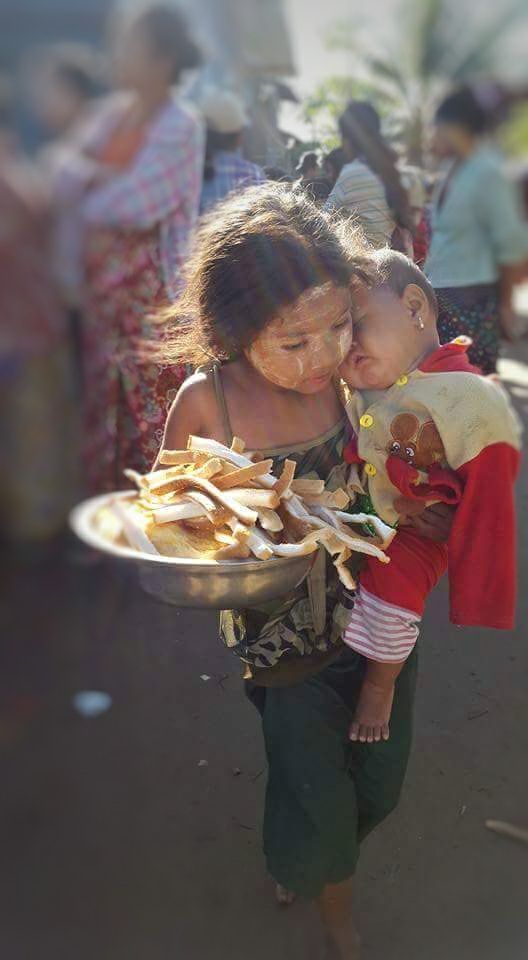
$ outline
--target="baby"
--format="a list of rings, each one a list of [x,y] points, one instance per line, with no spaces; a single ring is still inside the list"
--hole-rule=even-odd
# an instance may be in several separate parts
[[[392,562],[387,566],[369,559],[361,574],[356,600],[344,637],[346,643],[369,660],[350,735],[351,739],[370,742],[388,738],[395,681],[416,641],[426,598],[449,566],[450,620],[457,625],[512,629],[514,620],[516,579],[514,485],[520,457],[520,426],[504,391],[494,378],[483,377],[468,361],[466,353],[471,341],[463,336],[441,347],[436,329],[437,309],[435,294],[429,282],[416,265],[401,253],[385,250],[374,253],[379,281],[371,287],[355,284],[354,344],[340,371],[350,390],[346,409],[356,436],[345,452],[355,481],[364,490],[362,505],[399,529],[387,552]],[[457,505],[454,523],[448,545],[425,540],[408,526],[397,508],[402,497],[429,505],[437,501]]]

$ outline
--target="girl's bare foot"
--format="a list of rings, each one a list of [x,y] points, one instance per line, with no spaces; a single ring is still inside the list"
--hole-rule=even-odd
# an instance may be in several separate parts
[[[348,945],[342,942],[338,944],[331,938],[328,935],[325,937],[326,947],[323,960],[360,960],[360,939],[356,931],[350,933]]]
[[[360,942],[358,933],[354,922],[352,910],[352,879],[340,883],[327,885],[318,899],[318,905],[325,932],[326,948],[325,960],[360,960]]]
[[[276,886],[276,899],[278,904],[282,906],[287,907],[293,904],[296,899],[296,894],[283,886],[277,883]]]
[[[349,734],[351,740],[370,743],[389,739],[389,723],[394,695],[394,684],[387,686],[381,686],[366,679],[363,681],[355,716]]]

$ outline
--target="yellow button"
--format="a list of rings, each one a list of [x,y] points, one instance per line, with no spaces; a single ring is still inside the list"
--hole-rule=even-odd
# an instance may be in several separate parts
[[[466,336],[458,336],[458,337],[454,339],[453,343],[459,345],[469,345],[472,343],[471,338],[470,338]]]
[[[361,427],[368,429],[372,427],[374,423],[374,419],[371,415],[366,413],[360,419],[360,423]]]
[[[408,382],[408,378],[405,374],[396,380],[396,385],[400,387],[401,387],[405,386]]]
[[[376,468],[373,464],[369,463],[368,462],[365,466],[365,470],[366,474],[370,477],[375,477],[377,473],[377,469]]]

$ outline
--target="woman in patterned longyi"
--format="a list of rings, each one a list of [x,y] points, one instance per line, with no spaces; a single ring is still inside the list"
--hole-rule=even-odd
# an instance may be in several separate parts
[[[160,442],[167,410],[185,374],[182,367],[164,367],[151,363],[139,363],[137,348],[151,332],[150,315],[176,295],[192,229],[197,219],[203,161],[203,131],[197,119],[170,91],[183,70],[197,66],[200,57],[177,10],[160,3],[142,10],[120,26],[114,49],[114,70],[119,92],[104,103],[80,139],[78,151],[67,159],[62,170],[61,201],[79,204],[85,232],[84,257],[86,292],[84,343],[85,417],[85,475],[89,492],[96,493],[122,487],[124,466],[148,470]]]

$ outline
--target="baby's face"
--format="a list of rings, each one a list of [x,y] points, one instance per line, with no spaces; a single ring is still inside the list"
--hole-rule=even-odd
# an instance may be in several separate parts
[[[340,370],[344,380],[353,388],[361,390],[376,389],[385,389],[393,385],[399,377],[413,369],[416,358],[420,356],[421,344],[416,318],[402,300],[389,289],[383,287],[371,290],[359,284],[353,291],[353,345]]]

